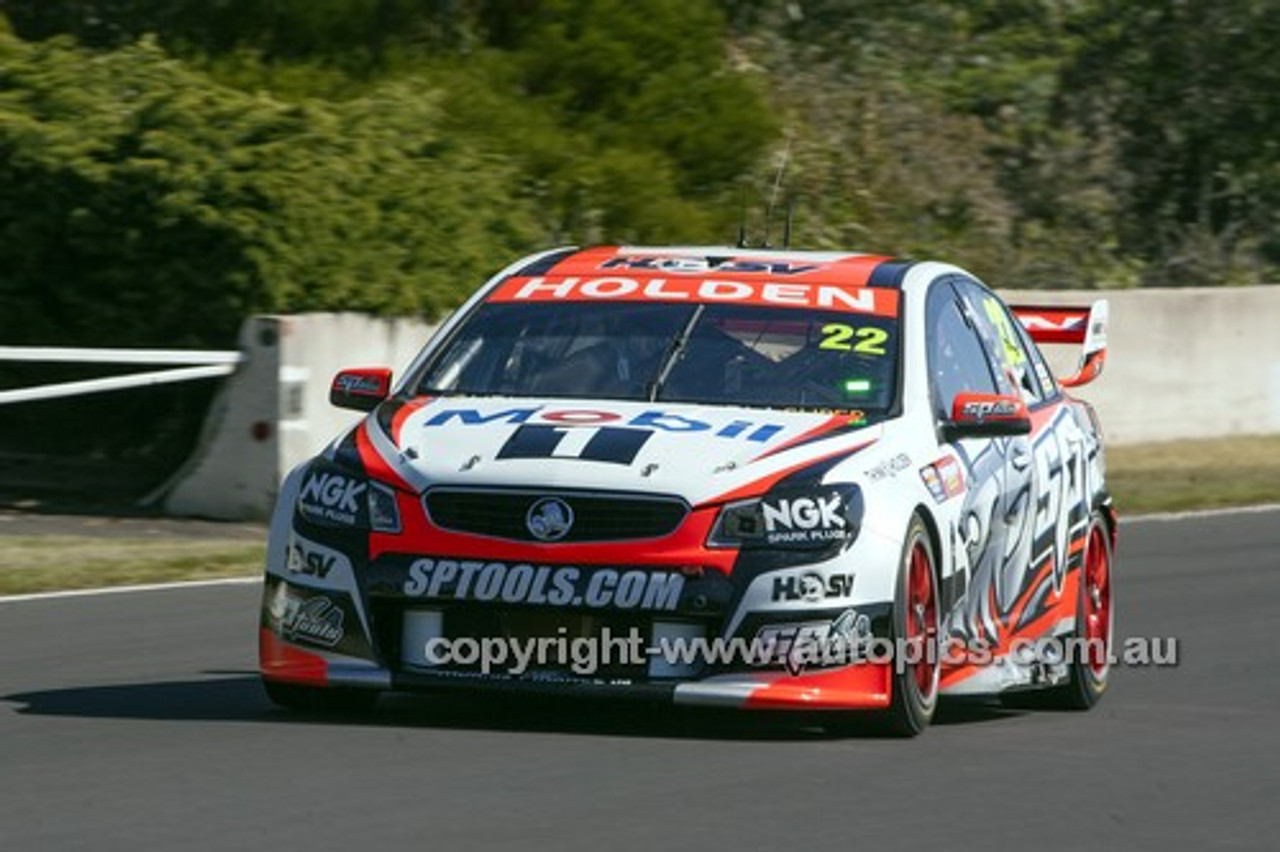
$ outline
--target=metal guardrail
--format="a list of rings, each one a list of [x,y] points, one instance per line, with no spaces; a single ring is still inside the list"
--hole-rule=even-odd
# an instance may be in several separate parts
[[[29,401],[49,399],[225,376],[234,372],[246,357],[238,351],[226,350],[107,349],[101,348],[29,347],[0,347],[0,361],[56,363],[149,364],[182,365],[174,368],[0,391],[0,405]]]

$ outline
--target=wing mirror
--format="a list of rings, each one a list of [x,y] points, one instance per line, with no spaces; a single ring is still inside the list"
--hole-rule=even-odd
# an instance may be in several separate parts
[[[391,389],[392,371],[387,368],[354,368],[340,371],[334,378],[330,389],[329,402],[336,407],[361,411],[371,411],[390,395]]]
[[[1019,397],[997,394],[961,392],[954,397],[950,419],[942,422],[942,432],[945,439],[951,441],[967,438],[984,438],[1025,435],[1031,432],[1031,420],[1025,404]]]

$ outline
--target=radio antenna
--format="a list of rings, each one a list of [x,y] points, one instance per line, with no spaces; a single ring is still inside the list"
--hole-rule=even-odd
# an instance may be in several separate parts
[[[794,204],[790,201],[788,201],[784,223],[784,230],[782,247],[786,250],[790,248],[792,232],[794,209]]]
[[[747,248],[747,230],[746,226],[747,210],[747,188],[746,183],[744,180],[741,185],[740,222],[736,247],[740,249]]]
[[[764,238],[761,247],[769,248],[769,230],[775,205],[789,158],[792,142],[792,137],[788,135],[787,143],[782,156],[775,178],[766,210]]]

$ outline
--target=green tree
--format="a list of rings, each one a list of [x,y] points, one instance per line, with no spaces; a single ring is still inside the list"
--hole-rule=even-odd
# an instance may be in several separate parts
[[[348,309],[433,315],[456,301],[539,234],[530,205],[509,197],[515,167],[499,155],[485,154],[442,137],[438,94],[406,82],[392,82],[337,106],[318,101],[288,102],[217,86],[147,42],[99,55],[56,40],[33,45],[0,36],[0,298],[12,308],[0,319],[0,334],[9,340],[109,343],[227,344],[244,316],[261,311]]]
[[[1280,256],[1280,102],[1275,98],[1280,72],[1272,54],[1280,38],[1280,6],[1263,0],[1180,0],[1174,3],[1146,2],[1098,8],[1091,29],[1097,36],[1068,71],[1064,97],[1076,120],[1097,138],[1114,139],[1122,169],[1114,185],[1124,205],[1119,231],[1125,249],[1149,262],[1147,282],[1167,286],[1256,282],[1275,272]]]

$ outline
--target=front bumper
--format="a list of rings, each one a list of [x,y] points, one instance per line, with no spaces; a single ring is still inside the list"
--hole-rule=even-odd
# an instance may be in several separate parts
[[[898,543],[865,535],[852,548],[810,557],[767,552],[737,555],[691,547],[659,553],[636,552],[634,562],[617,558],[623,551],[608,554],[609,560],[575,562],[578,577],[546,551],[530,561],[535,580],[527,584],[516,579],[519,555],[483,542],[469,558],[505,559],[504,581],[482,586],[482,571],[473,570],[469,587],[442,572],[446,559],[398,552],[393,539],[374,542],[362,535],[337,535],[294,518],[271,544],[260,623],[260,664],[264,679],[308,685],[403,691],[487,691],[631,698],[749,709],[879,709],[890,704],[891,665],[866,663],[797,666],[783,653],[774,661],[717,658],[684,667],[633,661],[584,673],[563,665],[538,666],[516,673],[467,665],[425,665],[405,648],[423,637],[406,629],[411,619],[431,612],[440,623],[435,635],[451,638],[491,636],[522,639],[555,633],[556,620],[567,622],[567,636],[598,635],[601,628],[640,633],[650,652],[664,629],[710,641],[750,642],[763,636],[794,635],[856,621],[866,636],[888,637],[891,607],[880,567],[896,564]],[[542,635],[526,623],[541,620]]]
[[[565,665],[541,666],[514,673],[500,669],[482,672],[476,664],[431,666],[409,663],[400,649],[405,645],[404,613],[422,611],[420,602],[369,597],[367,619],[358,617],[352,597],[267,576],[259,645],[261,674],[267,679],[320,687],[349,687],[408,692],[488,692],[635,699],[693,705],[754,709],[830,710],[887,708],[891,695],[891,665],[866,663],[789,672],[784,663],[749,665],[741,660],[712,663],[700,660],[690,668],[658,677],[646,666],[623,662],[596,667],[581,675]],[[654,651],[653,624],[664,617],[644,616],[584,617],[580,620],[647,632],[646,653]],[[819,624],[834,619],[831,609],[792,614],[797,626]],[[306,620],[327,615],[344,628],[341,636],[320,629]],[[742,623],[745,634],[757,635],[762,622],[781,616],[756,614]],[[703,620],[701,635],[710,640],[725,616]],[[474,608],[454,607],[453,614],[468,616],[459,623],[474,628]],[[503,619],[493,610],[487,616],[501,630]],[[371,629],[346,632],[346,626],[367,623]],[[295,616],[282,617],[281,600]]]

